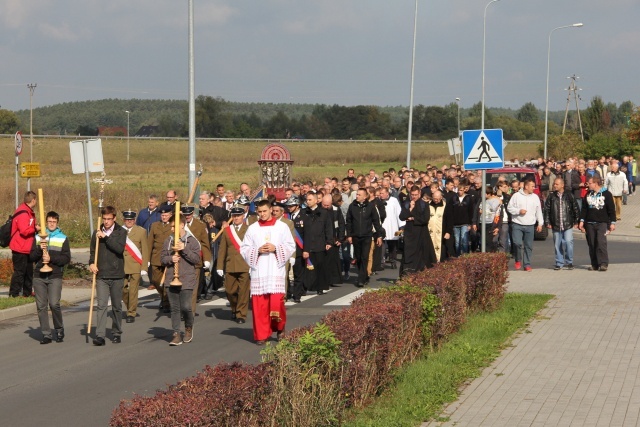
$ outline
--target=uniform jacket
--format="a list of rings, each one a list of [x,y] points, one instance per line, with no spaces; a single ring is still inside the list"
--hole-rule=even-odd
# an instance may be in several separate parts
[[[212,262],[212,256],[209,235],[206,225],[201,221],[199,219],[193,218],[191,224],[187,224],[187,227],[190,233],[199,241],[201,248],[201,262],[195,266],[201,269],[204,261]]]
[[[299,209],[295,214],[291,215],[290,219],[293,223],[294,229],[302,238],[304,234],[304,227],[303,210]],[[294,235],[294,241],[296,241],[296,249],[295,256],[302,256],[303,252],[302,248],[300,248],[295,237],[295,232]]]
[[[96,239],[96,231],[94,231],[91,239],[89,263],[97,265],[98,269],[97,278],[110,279],[119,279],[124,278],[124,256],[127,234],[125,228],[114,222],[113,230],[110,235],[99,240],[99,247],[97,263],[95,259]]]
[[[146,270],[150,255],[147,233],[143,227],[135,225],[129,231],[126,227],[122,227],[128,232],[127,237],[138,249],[142,255],[142,264],[139,264],[130,254],[125,248],[124,256],[125,268],[125,274],[139,274],[142,269]]]
[[[30,254],[35,237],[36,232],[35,225],[36,225],[35,214],[32,208],[25,203],[22,203],[16,210],[14,213],[14,217],[11,228],[11,235],[12,237],[9,245],[10,249],[14,252],[25,254]],[[24,211],[25,213],[20,213]]]
[[[549,195],[545,202],[543,210],[544,224],[552,226],[552,230],[557,232],[561,231],[560,226],[560,200],[563,199],[563,211],[562,215],[563,219],[562,226],[562,230],[566,230],[570,229],[579,222],[580,211],[577,203],[573,195],[565,191],[560,195],[557,191],[553,191]]]
[[[162,244],[163,246],[165,240],[171,235],[171,228],[169,223],[163,223],[159,221],[152,224],[148,237],[148,245],[150,252],[150,264],[158,267],[162,265],[161,258]]]
[[[250,268],[233,244],[229,235],[229,231],[225,229],[222,235],[218,240],[220,243],[216,269],[225,271],[227,273],[248,273]],[[242,223],[237,233],[240,240],[238,243],[240,246],[248,228],[247,224]],[[232,223],[228,227],[235,227]]]

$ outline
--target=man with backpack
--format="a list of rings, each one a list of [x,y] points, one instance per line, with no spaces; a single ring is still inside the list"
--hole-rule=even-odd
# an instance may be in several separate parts
[[[22,290],[22,296],[27,297],[32,296],[33,268],[33,263],[30,259],[30,254],[34,241],[36,232],[40,230],[40,226],[36,225],[34,209],[37,203],[36,193],[29,191],[24,194],[23,202],[16,210],[13,215],[13,219],[11,225],[11,234],[9,246],[12,252],[12,260],[14,272],[11,279],[9,297],[19,297]]]

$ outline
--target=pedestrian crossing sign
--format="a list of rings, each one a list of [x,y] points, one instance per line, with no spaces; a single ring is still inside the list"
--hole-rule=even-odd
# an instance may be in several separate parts
[[[503,129],[485,129],[483,130],[468,130],[462,132],[463,142],[463,152],[464,166],[466,170],[475,170],[499,168],[504,167],[503,136]]]

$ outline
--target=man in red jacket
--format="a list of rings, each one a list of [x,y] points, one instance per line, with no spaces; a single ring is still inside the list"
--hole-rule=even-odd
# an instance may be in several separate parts
[[[19,297],[21,289],[24,297],[32,296],[33,267],[33,262],[29,258],[35,237],[36,232],[40,230],[40,226],[36,225],[34,209],[37,203],[36,193],[29,191],[24,194],[23,203],[18,207],[14,213],[14,218],[12,222],[10,248],[12,252],[12,260],[14,272],[11,279],[9,297]]]

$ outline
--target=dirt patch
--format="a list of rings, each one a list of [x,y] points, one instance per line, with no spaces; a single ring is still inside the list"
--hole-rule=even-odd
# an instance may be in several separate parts
[[[90,288],[92,284],[92,281],[90,280],[85,279],[81,278],[74,278],[72,279],[67,279],[63,280],[63,287],[82,288]]]

